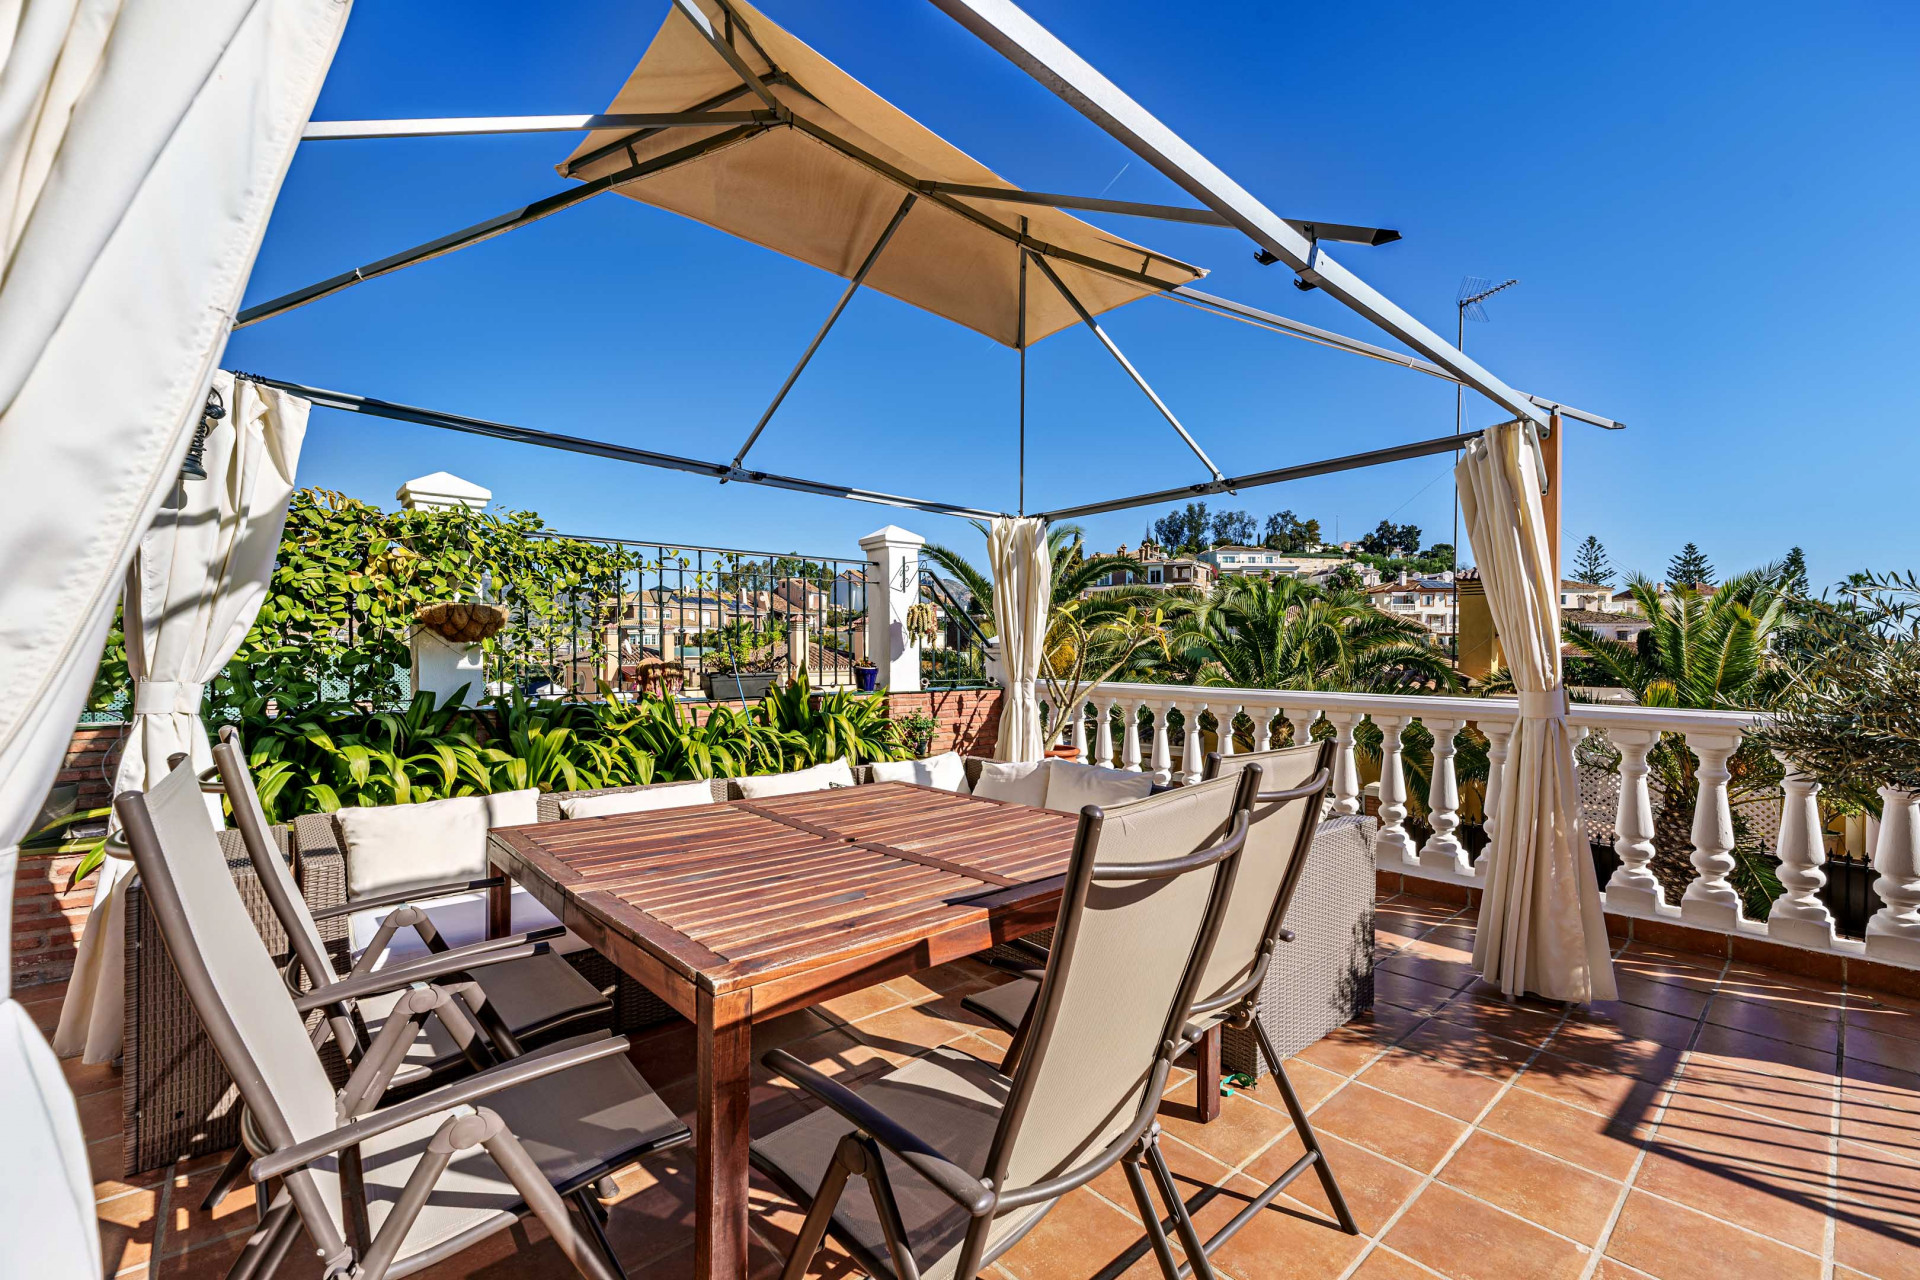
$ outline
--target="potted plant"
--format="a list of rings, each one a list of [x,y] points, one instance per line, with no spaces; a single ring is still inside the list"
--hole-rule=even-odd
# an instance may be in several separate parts
[[[939,727],[939,721],[923,710],[916,709],[906,715],[895,719],[894,723],[903,743],[916,758],[924,758],[931,754],[933,742]]]
[[[1077,715],[1084,715],[1085,693],[1125,669],[1141,649],[1154,645],[1166,652],[1167,634],[1163,610],[1131,606],[1117,613],[1102,606],[1099,601],[1075,600],[1055,607],[1049,622],[1040,668],[1047,710],[1043,726],[1043,743],[1056,744]],[[1078,747],[1051,746],[1046,753],[1053,758],[1078,759]]]
[[[734,701],[749,704],[758,703],[773,686],[777,677],[774,671],[755,671],[746,669],[748,664],[738,664],[733,669],[724,671],[708,670],[702,672],[701,683],[708,700],[713,702]]]
[[[877,690],[878,674],[878,666],[868,659],[860,659],[853,668],[858,690],[862,692],[873,692]]]

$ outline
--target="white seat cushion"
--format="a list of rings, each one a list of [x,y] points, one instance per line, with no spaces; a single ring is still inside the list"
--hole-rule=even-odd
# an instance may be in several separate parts
[[[1094,766],[1053,759],[1047,773],[1046,809],[1076,814],[1087,805],[1111,806],[1143,798],[1151,794],[1154,780],[1152,775]]]
[[[713,789],[708,781],[698,780],[684,783],[654,786],[640,790],[618,792],[612,794],[561,799],[559,803],[560,815],[566,820],[618,814],[670,809],[713,803]]]
[[[958,753],[950,752],[924,759],[893,762],[877,762],[871,766],[872,776],[875,782],[895,781],[912,783],[937,789],[967,794],[971,789],[967,780],[963,758]]]
[[[753,799],[823,790],[835,785],[850,787],[856,784],[851,769],[844,758],[795,772],[739,778],[735,781],[743,798]]]
[[[971,794],[987,798],[1034,807],[1044,807],[1046,797],[1049,760],[1029,762],[984,762]]]

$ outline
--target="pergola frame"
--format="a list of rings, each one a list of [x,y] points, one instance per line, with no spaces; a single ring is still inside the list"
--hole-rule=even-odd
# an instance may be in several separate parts
[[[1235,477],[1226,477],[1053,268],[1049,258],[1104,273],[1212,313],[1408,368],[1473,389],[1546,435],[1553,412],[1615,430],[1620,423],[1511,388],[1321,251],[1322,242],[1384,244],[1400,237],[1394,230],[1280,218],[1008,0],[931,0],[955,19],[1198,199],[1205,208],[1149,204],[920,180],[785,107],[771,91],[775,85],[806,91],[768,56],[728,0],[714,0],[727,20],[718,31],[693,0],[671,0],[742,83],[683,112],[311,122],[302,138],[313,141],[621,129],[632,131],[565,166],[567,174],[625,149],[628,167],[246,309],[233,327],[246,327],[361,283],[481,242],[773,128],[795,127],[903,189],[902,203],[730,463],[712,462],[505,424],[269,378],[260,379],[330,407],[729,480],[978,519],[1003,514],[955,503],[906,497],[742,468],[745,459],[915,203],[928,200],[1009,241],[1020,255],[1020,510],[1024,512],[1025,428],[1025,268],[1030,259],[1206,467],[1211,478],[1193,485],[1047,511],[1040,518],[1060,520],[1226,492],[1456,450],[1465,438],[1458,434]],[[1035,240],[1022,217],[1009,226],[961,199],[1111,213],[1241,230],[1258,246],[1262,260],[1278,261],[1420,354],[1409,356]],[[641,162],[631,148],[668,130],[719,126],[722,131]],[[743,38],[773,71],[757,76],[733,44]],[[727,109],[744,98],[759,101],[756,110]]]

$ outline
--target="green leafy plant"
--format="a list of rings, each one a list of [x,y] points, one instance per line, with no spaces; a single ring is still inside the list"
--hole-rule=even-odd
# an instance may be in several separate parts
[[[817,705],[804,667],[789,685],[770,690],[754,713],[778,739],[789,768],[800,768],[844,758],[851,763],[903,759],[908,753],[900,741],[896,723],[887,717],[885,704],[880,695],[858,695],[844,689],[818,696]]]

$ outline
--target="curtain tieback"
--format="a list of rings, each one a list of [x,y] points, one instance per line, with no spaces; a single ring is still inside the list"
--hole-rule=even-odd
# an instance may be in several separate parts
[[[1518,695],[1519,713],[1522,718],[1559,720],[1566,717],[1569,705],[1567,691],[1563,686],[1549,691],[1520,691]]]
[[[165,681],[142,681],[135,684],[133,703],[133,715],[198,714],[201,707],[204,685],[200,683]]]

